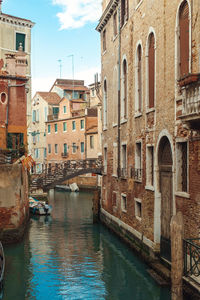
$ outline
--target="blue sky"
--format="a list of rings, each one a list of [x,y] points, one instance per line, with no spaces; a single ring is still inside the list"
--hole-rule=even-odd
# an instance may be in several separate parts
[[[85,79],[86,84],[91,84],[94,80],[94,72],[100,72],[100,38],[99,34],[95,29],[101,14],[101,0],[3,0],[2,11],[5,13],[28,19],[36,23],[32,30],[32,81],[33,85],[32,90],[34,96],[35,90],[48,91],[55,79],[60,77],[60,69],[58,60],[61,59],[62,69],[61,78],[72,78],[72,57],[67,56],[74,54],[74,79]]]

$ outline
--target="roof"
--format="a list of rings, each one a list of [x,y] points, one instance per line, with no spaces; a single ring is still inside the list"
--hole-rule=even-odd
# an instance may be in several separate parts
[[[98,130],[98,121],[97,117],[87,117],[86,126],[86,131],[88,134],[91,133],[96,133]]]
[[[19,25],[33,27],[35,23],[30,20],[14,16],[2,13],[0,13],[0,20],[3,21],[9,22],[15,25]],[[13,22],[14,19],[17,22]]]
[[[38,94],[49,104],[54,105],[58,105],[60,103],[61,99],[59,95],[57,93],[53,92],[37,92],[37,94]]]
[[[75,86],[71,85],[73,86],[67,85],[55,85],[58,87],[64,90],[77,91],[89,91],[89,89],[85,86]]]

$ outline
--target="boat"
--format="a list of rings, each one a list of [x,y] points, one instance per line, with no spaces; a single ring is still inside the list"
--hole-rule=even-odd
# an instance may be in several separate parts
[[[70,187],[67,185],[56,185],[56,189],[60,190],[71,191]]]
[[[45,201],[40,201],[32,197],[29,197],[29,209],[31,214],[38,215],[50,215],[52,211],[52,206],[47,204]]]
[[[1,300],[1,296],[3,292],[2,289],[4,275],[5,265],[5,259],[3,247],[1,241],[0,244],[0,298]]]
[[[78,192],[79,190],[79,188],[77,184],[75,183],[73,183],[69,185],[71,191],[74,192]]]

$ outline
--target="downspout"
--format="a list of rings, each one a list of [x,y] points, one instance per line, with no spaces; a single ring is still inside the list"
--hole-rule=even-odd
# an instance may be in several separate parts
[[[121,138],[120,136],[121,134],[121,128],[120,124],[121,116],[121,105],[120,101],[121,91],[121,34],[120,17],[120,6],[119,4],[118,11],[118,31],[119,37],[118,54],[118,142],[118,163],[117,174],[119,179],[121,173],[121,169],[120,167],[121,165],[120,158]]]

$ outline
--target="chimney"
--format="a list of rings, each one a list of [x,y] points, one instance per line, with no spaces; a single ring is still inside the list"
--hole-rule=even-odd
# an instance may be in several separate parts
[[[0,0],[0,13],[2,13],[2,4],[3,0]]]

